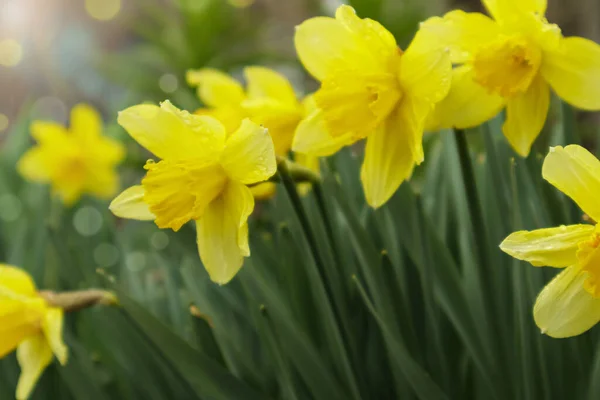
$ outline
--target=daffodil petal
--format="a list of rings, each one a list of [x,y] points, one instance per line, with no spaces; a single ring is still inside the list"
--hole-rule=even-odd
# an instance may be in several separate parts
[[[520,231],[510,234],[500,245],[500,249],[506,253],[520,260],[526,261],[535,266],[541,266],[564,267],[574,264],[578,262],[577,256],[578,244],[590,238],[595,229],[593,225],[580,224],[535,230],[531,231]]]
[[[302,116],[302,108],[289,81],[282,75],[270,69],[262,67],[247,67],[244,71],[247,83],[247,98],[242,104],[252,121],[263,126],[268,129],[274,144],[276,154],[284,156],[289,152],[296,127]]]
[[[40,144],[48,144],[52,143],[63,142],[68,139],[67,134],[67,130],[61,125],[55,122],[43,121],[33,121],[30,127],[31,134],[34,139]]]
[[[377,22],[367,19],[359,19],[352,8],[348,6],[340,6],[336,13],[336,19],[325,17],[319,17],[308,19],[297,27],[294,40],[297,53],[300,60],[306,69],[318,80],[323,80],[328,75],[334,74],[340,67],[360,68],[362,70],[377,72],[388,67],[390,61],[398,51],[393,35]]]
[[[545,158],[542,169],[542,176],[550,183],[577,203],[579,207],[593,219],[600,222],[600,203],[597,198],[600,198],[600,161],[583,147],[576,145],[570,145],[565,147],[558,146],[550,148],[550,152]]]
[[[500,33],[500,28],[497,23],[485,15],[478,13],[468,13],[459,10],[455,10],[445,14],[442,18],[438,17],[434,17],[430,18],[421,24],[420,34],[428,39],[432,50],[443,48],[447,48],[450,52],[450,58],[453,63],[461,63],[471,59],[480,47],[488,44],[496,39]]]
[[[42,373],[52,360],[52,351],[45,339],[44,335],[39,334],[30,337],[24,340],[17,349],[17,359],[21,369],[21,374],[18,382],[16,396],[17,400],[24,400],[29,398],[34,388]]]
[[[144,202],[145,191],[142,185],[136,185],[128,188],[116,197],[111,203],[109,207],[110,211],[118,217],[122,218],[140,220],[153,220],[157,217],[151,212],[148,204]]]
[[[254,207],[254,201],[251,191],[247,186],[234,182],[230,182],[224,192],[207,207],[203,216],[196,222],[197,232],[197,240],[200,257],[212,281],[221,284],[229,282],[237,273],[242,266],[244,258],[250,255],[248,243],[248,229],[247,220]]]
[[[85,192],[93,195],[99,198],[108,199],[115,195],[119,188],[119,176],[115,169],[104,168],[92,171],[90,173],[86,180],[84,190]]]
[[[500,21],[514,18],[516,12],[529,13],[536,13],[543,16],[545,14],[547,7],[547,0],[482,0],[482,2],[486,8],[495,19]]]
[[[409,179],[415,166],[423,160],[422,140],[424,121],[430,109],[430,104],[408,99],[404,99],[402,103],[392,114],[385,123],[368,136],[364,159],[361,171],[361,179],[368,204],[374,208],[378,208],[388,201],[404,180]]]
[[[292,149],[294,152],[313,155],[314,156],[328,156],[334,154],[342,148],[355,142],[359,139],[352,131],[340,136],[332,136],[328,131],[326,127],[322,110],[316,109],[299,123],[293,138]]]
[[[190,114],[175,107],[169,102],[165,101],[159,106],[145,104],[133,106],[119,113],[118,122],[137,142],[160,158],[179,159],[211,159],[219,156],[224,146],[226,133],[222,124],[214,118]]]
[[[39,332],[39,325],[46,309],[44,301],[40,299],[21,298],[15,299],[13,294],[9,298],[1,293],[5,288],[0,288],[0,301],[2,305],[0,312],[0,358],[13,351],[24,339]]]
[[[263,67],[253,66],[244,68],[244,74],[246,78],[247,86],[247,99],[268,98],[293,107],[298,101],[293,88],[288,80],[281,74],[271,69]]]
[[[600,321],[600,299],[595,298],[585,290],[584,285],[588,275],[581,272],[581,266],[575,265],[565,269],[560,273],[549,283],[543,289],[538,296],[533,311],[536,324],[544,334],[556,338],[564,338],[578,335],[585,332]]]
[[[27,179],[36,182],[49,182],[51,177],[51,170],[48,166],[48,160],[47,153],[39,147],[35,147],[26,151],[17,163],[17,169],[20,174]]]
[[[555,92],[568,103],[585,110],[600,110],[600,45],[590,40],[579,37],[571,37],[562,39],[557,51],[545,52],[540,72],[550,84]]]
[[[68,349],[63,340],[62,334],[63,330],[63,319],[64,313],[62,309],[58,308],[49,308],[45,315],[42,325],[42,330],[49,346],[53,353],[62,365],[66,364],[68,356]]]
[[[71,111],[70,129],[72,134],[83,140],[87,140],[87,138],[93,138],[101,135],[102,127],[102,120],[98,112],[90,106],[86,104],[76,104]]]
[[[193,87],[198,87],[198,95],[201,101],[207,106],[216,108],[228,106],[237,106],[244,100],[245,96],[243,88],[240,83],[228,75],[215,69],[206,68],[204,69],[187,71],[186,76],[186,80],[189,85]]]
[[[5,264],[0,264],[0,288],[3,287],[10,288],[11,291],[25,296],[34,296],[37,292],[35,284],[30,275],[22,269],[20,268]]]
[[[239,129],[228,137],[225,149],[222,154],[221,163],[229,178],[235,181],[246,184],[251,184],[267,180],[277,171],[273,142],[266,129],[246,119],[242,123]]]
[[[438,102],[443,99],[447,95],[450,88],[452,75],[452,67],[449,52],[440,47],[436,52],[431,50],[429,41],[424,34],[418,32],[415,38],[401,58],[400,65],[400,81],[403,91],[407,95],[434,103]]]
[[[450,90],[447,96],[440,102],[435,105],[434,110],[430,115],[427,122],[427,130],[436,130],[446,128],[454,128],[463,129],[477,126],[489,120],[499,113],[504,106],[505,100],[500,96],[490,92],[485,88],[474,81],[474,76],[472,67],[465,65],[453,69],[452,74],[452,82]]]
[[[532,145],[544,126],[547,116],[550,103],[550,92],[548,84],[544,81],[539,73],[526,92],[510,98],[507,103],[507,115],[506,120],[503,126],[503,132],[512,147],[520,156],[525,157],[529,154]]]

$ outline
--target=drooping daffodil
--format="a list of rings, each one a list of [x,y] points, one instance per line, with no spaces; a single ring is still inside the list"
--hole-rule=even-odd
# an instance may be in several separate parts
[[[544,16],[547,5],[547,0],[482,0],[492,18],[480,13],[468,13],[458,10],[447,13],[443,18],[433,17],[421,24],[421,33],[437,46],[441,43],[450,48],[454,65],[451,92],[437,107],[428,124],[431,129],[454,127],[460,129],[477,126],[492,118],[502,109],[506,109],[506,118],[503,128],[503,133],[514,150],[523,157],[527,156],[533,143],[543,128],[547,117],[550,101],[550,87],[564,101],[584,110],[600,110],[600,46],[591,40],[579,37],[563,37],[557,25],[548,23]]]
[[[534,319],[541,331],[549,336],[559,338],[578,335],[588,330],[600,321],[600,225],[580,224],[528,231],[514,232],[505,239],[500,246],[502,250],[515,258],[529,262],[535,266],[548,266],[558,268],[564,268],[539,294],[534,307]],[[542,174],[545,179],[576,202],[581,209],[595,221],[600,221],[600,161],[585,149],[577,145],[551,148],[543,163]]]
[[[24,400],[29,398],[40,376],[55,356],[63,366],[67,361],[68,351],[62,339],[63,321],[63,312],[61,308],[51,306],[38,292],[32,279],[24,270],[8,265],[0,264],[0,359],[16,349],[18,362],[21,370],[16,392],[16,400]]]
[[[67,206],[77,202],[82,195],[87,194],[100,198],[110,198],[118,191],[119,177],[115,168],[126,155],[122,143],[102,135],[102,121],[98,112],[89,105],[79,104],[72,109],[70,119],[70,128],[68,129],[55,122],[43,121],[34,121],[31,125],[31,133],[37,144],[23,155],[18,164],[18,170],[22,176],[31,181],[50,184],[53,193],[59,197]]]
[[[375,209],[384,204],[404,181],[410,177],[415,166],[424,160],[422,141],[424,123],[434,104],[447,95],[451,79],[451,66],[448,53],[441,48],[434,50],[417,35],[405,53],[398,47],[392,34],[376,21],[359,18],[352,7],[343,5],[338,8],[334,18],[324,17],[311,18],[297,27],[295,35],[295,46],[300,60],[304,66],[322,85],[314,96],[317,109],[297,132],[292,148],[296,152],[325,157],[363,138],[367,138],[366,151],[361,173],[361,178],[367,201]]]
[[[273,143],[266,129],[247,119],[243,120],[235,132],[228,134],[223,124],[213,117],[193,114],[178,109],[166,100],[159,106],[144,104],[131,107],[119,113],[118,122],[136,141],[155,155],[160,161],[149,160],[144,167],[147,171],[140,185],[130,187],[113,200],[110,206],[111,211],[119,217],[141,220],[154,220],[158,228],[170,228],[177,232],[188,221],[195,221],[197,232],[197,241],[200,257],[212,280],[223,285],[233,278],[242,266],[244,257],[250,256],[247,219],[254,209],[254,200],[248,185],[265,181],[275,174],[277,168]]]
[[[235,132],[246,117],[268,129],[274,144],[276,155],[287,157],[292,145],[292,140],[301,121],[313,111],[309,95],[303,102],[299,100],[292,86],[285,76],[269,68],[258,66],[245,67],[243,72],[246,83],[246,87],[230,76],[220,71],[209,68],[188,71],[186,77],[188,84],[197,88],[198,96],[205,106],[194,112],[199,115],[208,115],[214,117],[223,123],[228,133]],[[263,184],[253,186],[251,190],[256,198],[261,199],[270,197],[275,193],[276,184],[268,182]],[[319,173],[319,168],[318,158],[303,156],[294,158],[296,162]]]

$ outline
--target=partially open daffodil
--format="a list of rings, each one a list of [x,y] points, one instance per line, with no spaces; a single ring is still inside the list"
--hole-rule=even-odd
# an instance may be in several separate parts
[[[18,170],[25,178],[32,181],[50,184],[53,192],[68,205],[75,203],[83,194],[88,194],[101,198],[109,198],[118,191],[119,179],[116,168],[125,155],[123,144],[102,135],[102,122],[99,113],[89,105],[79,104],[72,109],[69,130],[55,122],[34,121],[31,126],[31,134],[38,144],[23,155],[18,164]]]
[[[208,68],[188,71],[186,77],[189,85],[197,87],[198,97],[207,107],[196,110],[197,115],[208,115],[214,117],[223,123],[228,133],[235,132],[244,118],[248,118],[252,121],[263,126],[268,129],[274,144],[276,155],[286,157],[291,150],[292,142],[297,128],[303,119],[312,111],[311,104],[307,104],[309,100],[299,101],[290,82],[281,74],[271,69],[258,66],[253,66],[244,68],[244,76],[246,83],[245,89],[240,83],[228,75],[217,70]],[[272,182],[254,186],[251,190],[257,199],[270,198],[275,192],[276,185]],[[298,163],[319,172],[318,158],[305,156],[295,159]]]
[[[592,41],[579,37],[563,37],[558,26],[547,22],[544,16],[547,5],[547,0],[481,0],[494,19],[479,13],[468,13],[458,10],[447,13],[443,18],[432,17],[421,25],[422,34],[438,47],[440,43],[449,47],[455,65],[450,93],[446,99],[439,103],[429,123],[431,129],[456,127],[460,129],[476,126],[495,116],[501,109],[506,108],[506,120],[503,127],[504,134],[515,151],[522,156],[527,156],[533,143],[543,128],[548,112],[550,97],[550,86],[565,101],[579,108],[587,110],[600,110],[600,46]]]
[[[42,373],[51,362],[54,354],[63,366],[67,361],[68,351],[62,339],[63,321],[63,309],[50,306],[43,297],[39,295],[34,283],[29,275],[21,269],[11,266],[0,264],[0,359],[16,349],[21,372],[17,388],[16,396],[17,400],[23,400],[29,397]]]
[[[506,238],[500,246],[503,251],[518,259],[530,262],[533,266],[548,266],[565,269],[556,276],[540,293],[534,307],[534,317],[536,323],[543,333],[558,338],[578,335],[588,330],[600,321],[600,225],[581,224],[529,231],[521,231],[513,233]],[[576,145],[552,148],[544,161],[542,173],[545,179],[576,202],[586,214],[596,221],[600,221],[600,161],[585,149]]]
[[[176,231],[189,221],[195,221],[197,230],[197,240],[200,257],[212,280],[223,285],[231,280],[242,266],[244,257],[250,256],[247,219],[254,209],[254,199],[247,185],[265,181],[275,174],[277,168],[273,143],[266,129],[248,120],[243,120],[236,131],[228,135],[223,125],[213,117],[196,115],[178,109],[166,100],[160,107],[146,104],[130,107],[119,114],[118,121],[135,140],[158,157],[160,161],[149,160],[145,167],[147,172],[140,185],[130,187],[113,200],[110,206],[111,211],[119,217],[143,220],[154,220],[159,228],[170,228]]]
[[[317,111],[308,117],[298,129],[293,144],[293,151],[318,156],[327,156],[360,139],[367,138],[366,152],[361,177],[367,201],[373,207],[382,206],[405,180],[411,176],[414,167],[424,160],[422,141],[424,123],[434,104],[447,95],[451,79],[451,66],[448,53],[441,49],[431,50],[430,43],[423,43],[418,34],[404,54],[398,47],[392,34],[377,22],[369,19],[360,19],[350,6],[339,6],[335,18],[321,17],[311,18],[296,28],[295,45],[300,60],[308,71],[321,82],[321,86],[314,96]]]

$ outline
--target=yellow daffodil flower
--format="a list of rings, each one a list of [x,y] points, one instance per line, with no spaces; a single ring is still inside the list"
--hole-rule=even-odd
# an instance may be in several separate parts
[[[237,81],[225,73],[210,68],[188,71],[186,77],[188,84],[193,87],[197,87],[198,98],[207,106],[196,111],[197,115],[209,115],[216,118],[224,124],[228,134],[237,130],[242,120],[247,117],[254,122],[263,126],[268,129],[274,143],[276,155],[286,157],[291,148],[293,138],[299,124],[314,108],[308,95],[303,102],[299,101],[290,82],[281,74],[271,69],[257,66],[244,68],[244,75],[246,83],[246,89]],[[250,188],[256,199],[265,199],[273,196],[277,187],[274,183],[267,182]],[[295,159],[298,163],[318,173],[320,168],[317,157],[302,156]],[[311,185],[303,185],[301,191],[305,192]]]
[[[436,45],[443,44],[450,48],[453,62],[456,66],[453,71],[452,87],[447,98],[439,104],[429,124],[431,129],[456,127],[460,129],[476,126],[495,116],[501,109],[506,108],[506,119],[502,131],[513,148],[520,156],[527,156],[533,143],[543,128],[547,116],[550,99],[550,87],[565,101],[579,108],[587,110],[600,110],[600,46],[589,40],[578,37],[563,37],[558,26],[547,22],[544,16],[547,5],[547,0],[481,0],[494,19],[479,13],[468,13],[458,10],[447,13],[443,18],[434,17],[421,24],[421,33]]]
[[[537,326],[547,335],[558,338],[574,336],[583,333],[600,321],[600,225],[580,224],[529,231],[519,231],[511,234],[499,245],[502,250],[515,258],[529,262],[535,266],[548,266],[565,269],[556,276],[540,293],[534,307],[534,316]],[[596,221],[600,221],[600,161],[585,149],[576,145],[552,148],[544,161],[542,172],[544,178],[576,202],[583,211]]]
[[[131,107],[119,113],[118,122],[134,139],[161,160],[157,162],[150,160],[144,165],[147,172],[140,185],[130,187],[113,200],[110,206],[111,211],[119,217],[141,220],[154,220],[159,228],[170,228],[177,232],[184,223],[192,220],[196,222],[198,250],[203,263],[213,281],[223,284],[232,279],[242,266],[244,257],[250,256],[247,219],[254,209],[254,200],[248,186],[269,179],[277,170],[273,143],[266,129],[245,118],[236,131],[227,135],[224,125],[214,118],[206,115],[195,115],[178,109],[167,101],[158,106],[145,104]]]
[[[18,172],[28,180],[44,183],[50,183],[53,193],[60,197],[65,204],[70,205],[76,202],[85,193],[101,198],[109,198],[117,192],[119,183],[116,167],[124,157],[125,153],[122,144],[102,135],[102,122],[99,114],[90,105],[78,104],[71,111],[71,125],[69,130],[57,123],[45,121],[34,121],[31,126],[31,134],[38,144],[23,155],[18,164]]]
[[[441,49],[430,51],[429,43],[424,43],[418,34],[404,54],[398,47],[392,34],[377,22],[369,19],[360,19],[350,6],[339,6],[335,18],[322,17],[312,18],[296,27],[295,46],[300,60],[308,71],[322,84],[314,97],[318,110],[303,121],[296,134],[293,145],[293,151],[318,156],[327,156],[360,139],[367,138],[366,152],[361,174],[361,178],[368,203],[375,208],[384,204],[404,181],[410,177],[415,166],[424,160],[422,140],[425,119],[435,104],[447,95],[451,79],[451,66],[448,53]]]
[[[46,367],[51,363],[54,354],[63,366],[67,361],[68,351],[62,339],[63,319],[63,310],[49,305],[44,298],[39,295],[34,283],[28,274],[19,268],[0,264],[0,359],[16,349],[17,353],[17,359],[21,369],[16,395],[17,400],[23,400],[28,398],[32,392],[36,383]]]

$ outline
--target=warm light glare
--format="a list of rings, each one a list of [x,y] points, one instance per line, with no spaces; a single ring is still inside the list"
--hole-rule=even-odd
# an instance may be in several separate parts
[[[9,124],[9,120],[7,116],[1,113],[0,114],[0,132],[2,132],[8,128]]]
[[[5,39],[0,41],[0,65],[11,67],[16,66],[21,61],[23,53],[22,47],[20,43],[13,39]]]
[[[105,21],[109,20],[113,18],[117,15],[121,8],[121,0],[85,0],[85,7],[88,14],[93,18],[98,20]]]

